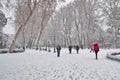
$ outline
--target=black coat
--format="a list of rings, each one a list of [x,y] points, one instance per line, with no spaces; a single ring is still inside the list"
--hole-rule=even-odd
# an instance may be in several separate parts
[[[79,50],[79,46],[77,44],[76,49],[77,50]]]
[[[72,46],[67,47],[69,48],[70,51],[72,48]]]

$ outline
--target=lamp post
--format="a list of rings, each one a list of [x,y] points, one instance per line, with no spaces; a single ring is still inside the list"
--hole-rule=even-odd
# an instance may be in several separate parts
[[[55,34],[54,37],[54,53],[56,53],[55,46]]]
[[[50,41],[48,41],[48,52],[52,51],[50,49]]]

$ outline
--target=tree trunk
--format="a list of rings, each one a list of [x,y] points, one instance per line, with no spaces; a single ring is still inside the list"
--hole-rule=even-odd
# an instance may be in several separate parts
[[[85,34],[83,34],[84,43],[84,47],[86,47],[86,43],[85,45],[86,41],[85,38]]]
[[[76,20],[75,22],[77,33],[78,41],[78,45],[81,46],[81,42],[79,32],[80,34],[79,28],[79,24],[77,24]]]
[[[114,37],[115,41],[115,48],[117,48],[117,30],[115,26],[115,39]]]
[[[17,38],[21,31],[23,27],[25,27],[27,23],[32,15],[36,7],[35,5],[33,9],[34,10],[32,10],[23,24],[24,25],[21,25],[17,31],[11,44],[9,48],[9,53],[12,53],[15,45],[15,43],[17,39]]]
[[[23,48],[25,51],[26,45],[25,35],[25,31],[23,29]]]
[[[12,53],[15,45],[16,40],[23,26],[21,25],[14,37],[14,38],[9,48],[9,53]]]

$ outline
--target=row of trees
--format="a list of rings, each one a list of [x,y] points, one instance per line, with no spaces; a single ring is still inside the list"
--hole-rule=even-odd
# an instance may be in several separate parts
[[[57,12],[56,13],[54,17],[53,15],[52,21],[51,19],[49,30],[53,30],[53,33],[50,34],[50,32],[46,33],[48,35],[47,39],[51,39],[51,44],[55,43],[54,42],[53,38],[49,37],[51,35],[55,35],[56,37],[56,43],[60,43],[62,45],[66,47],[69,45],[73,45],[77,44],[82,47],[87,48],[89,48],[93,42],[99,42],[101,47],[104,48],[119,48],[120,44],[119,46],[120,41],[119,37],[120,37],[119,31],[120,21],[120,10],[119,12],[120,4],[120,0],[110,0],[112,1],[106,0],[75,0],[74,2],[61,9]]]
[[[56,5],[57,1],[55,0],[18,0],[20,1],[16,1],[15,10],[15,22],[16,28],[15,26],[16,30],[17,30],[13,40],[12,41],[11,46],[10,44],[9,52],[12,52],[15,46],[15,44],[25,47],[26,47],[26,46],[30,48],[34,46],[36,46],[37,49],[40,43],[41,36],[43,31],[46,26],[46,25],[50,19],[52,15],[55,10]]]
[[[119,30],[120,22],[119,24],[120,18],[120,10],[119,12],[120,4],[120,0],[110,0],[112,1],[106,0],[74,0],[74,2],[64,7],[57,11],[56,10],[56,6],[58,2],[57,0],[21,0],[13,2],[15,3],[13,7],[14,9],[14,15],[15,20],[14,21],[16,32],[9,49],[9,52],[12,52],[15,46],[16,45],[20,45],[18,46],[33,48],[33,47],[37,48],[41,45],[45,46],[49,41],[50,46],[54,46],[58,43],[65,47],[69,46],[67,45],[72,45],[77,44],[82,47],[82,46],[85,48],[89,48],[93,42],[97,41],[98,42],[99,42],[101,47],[119,47]],[[10,2],[15,0],[8,0],[10,6]],[[63,1],[65,0],[59,0],[59,2]],[[107,28],[106,29],[106,30],[103,29]]]
[[[58,12],[56,14],[52,20],[51,21],[51,26],[54,27],[50,29],[56,29],[53,31],[57,31],[55,35],[58,36],[55,38],[59,40],[56,40],[57,44],[59,42],[61,42],[62,45],[66,47],[69,45],[77,44],[82,47],[82,46],[87,47],[87,48],[91,46],[92,42],[97,41],[99,41],[99,38],[103,37],[102,32],[101,34],[101,30],[103,33],[103,31],[99,26],[97,22],[97,17],[100,15],[96,15],[96,13],[94,12],[96,12],[98,8],[96,7],[98,3],[96,0],[75,0],[74,3],[69,4],[68,6],[63,8]],[[56,27],[58,28],[55,28]]]

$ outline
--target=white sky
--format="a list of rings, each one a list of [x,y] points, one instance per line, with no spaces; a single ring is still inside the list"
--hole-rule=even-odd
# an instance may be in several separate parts
[[[14,27],[14,22],[10,19],[9,18],[10,17],[5,16],[9,19],[7,20],[8,21],[6,26],[5,24],[5,26],[3,29],[3,32],[6,34],[14,34],[15,32],[14,28],[13,25]],[[9,15],[10,15],[10,14],[9,13]]]
[[[59,3],[59,4],[56,9],[57,9],[57,10],[66,5],[69,4],[69,3],[75,1],[73,0],[66,0],[66,2],[64,3]]]
[[[3,32],[6,34],[14,34],[14,28],[11,26],[7,26],[3,28]]]
[[[12,27],[13,25],[8,22],[8,24],[3,28],[3,32],[6,34],[14,34],[15,32],[14,28]],[[56,10],[57,8],[57,10],[64,6],[68,4],[72,1],[75,1],[73,0],[66,0],[66,2],[65,3],[61,3],[57,6]],[[8,16],[9,13],[10,15],[12,14],[7,12],[5,14]]]

